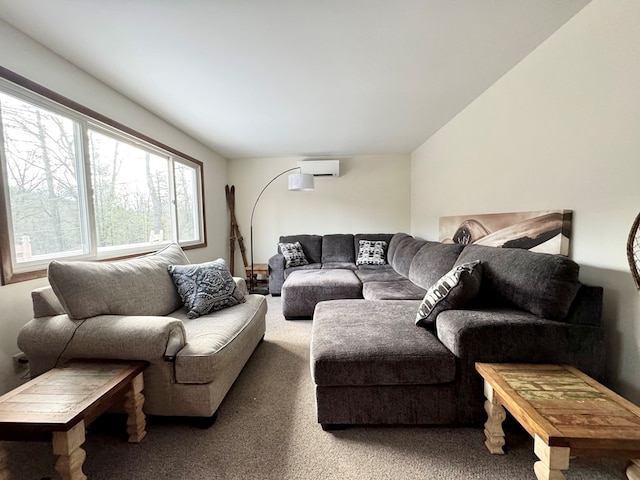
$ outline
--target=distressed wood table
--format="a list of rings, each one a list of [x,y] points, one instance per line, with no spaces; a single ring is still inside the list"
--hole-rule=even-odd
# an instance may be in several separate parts
[[[265,289],[268,294],[269,282],[269,269],[268,264],[253,264],[253,277],[251,274],[251,264],[245,267],[246,278],[248,279],[248,288],[251,293],[255,293],[259,288],[261,292]],[[260,275],[262,278],[258,278]]]
[[[562,470],[568,470],[570,455],[614,455],[632,459],[625,473],[630,480],[640,480],[640,408],[631,403],[575,368],[566,365],[476,363],[476,369],[484,379],[485,407],[489,418],[485,424],[486,446],[492,454],[502,454],[505,442],[502,423],[506,416],[505,407],[534,439],[534,451],[540,460],[533,465],[538,480],[565,480]]]
[[[144,439],[146,423],[142,409],[144,401],[142,373],[147,364],[143,362],[73,362],[51,370],[0,397],[0,440],[9,441],[51,441],[54,454],[58,456],[55,467],[63,480],[86,480],[82,467],[86,455],[81,446],[85,440],[85,428],[100,415],[124,397],[124,406],[127,413],[127,431],[130,442],[137,443]],[[0,480],[10,480],[7,452],[0,442]]]

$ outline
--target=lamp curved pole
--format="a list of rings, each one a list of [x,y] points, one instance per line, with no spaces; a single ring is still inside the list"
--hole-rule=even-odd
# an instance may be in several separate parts
[[[254,213],[257,205],[262,195],[267,188],[278,178],[285,174],[295,170],[301,170],[301,167],[293,167],[282,172],[277,175],[270,180],[262,189],[257,197],[252,209],[250,220],[250,238],[251,260],[251,273],[249,281],[250,292],[253,292],[254,272],[253,242],[253,223]]]

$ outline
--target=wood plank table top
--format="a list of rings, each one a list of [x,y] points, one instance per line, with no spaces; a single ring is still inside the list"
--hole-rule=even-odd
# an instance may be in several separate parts
[[[124,398],[124,406],[127,413],[127,430],[130,442],[139,443],[146,435],[143,409],[143,370],[147,367],[147,362],[84,361],[71,363],[51,370],[0,397],[0,440],[6,441],[37,440],[47,440],[52,442],[54,452],[58,457],[55,468],[64,480],[86,480],[81,468],[86,454],[81,447],[85,439],[85,427],[112,406],[115,402]],[[10,479],[6,451],[0,442],[0,480]]]
[[[537,442],[536,451],[566,452],[566,468],[568,468],[568,453],[570,448],[572,454],[591,453],[621,455],[631,458],[640,458],[640,408],[573,367],[565,365],[533,364],[498,364],[476,363],[476,369],[485,381],[486,408],[489,418],[484,430],[487,437],[487,446],[492,453],[501,453],[504,435],[500,426],[504,416],[500,408],[505,407]],[[538,478],[565,478],[559,476],[553,477]]]
[[[146,367],[146,362],[99,362],[74,362],[60,368],[55,368],[41,375],[0,397],[0,423],[3,427],[0,433],[0,440],[10,440],[10,432],[21,429],[27,431],[65,431],[82,417],[87,425],[112,404],[110,400],[122,393],[124,388]]]

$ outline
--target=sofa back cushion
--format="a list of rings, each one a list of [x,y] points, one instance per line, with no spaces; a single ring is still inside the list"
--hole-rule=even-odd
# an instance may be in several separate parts
[[[409,277],[409,272],[411,263],[415,255],[427,242],[426,240],[418,239],[403,233],[394,235],[390,243],[388,253],[389,262],[396,271],[405,277]]]
[[[299,242],[302,247],[302,249],[309,264],[320,263],[322,262],[322,236],[318,235],[311,235],[303,234],[301,235],[297,235],[281,236],[279,242],[280,243],[292,243]],[[279,247],[278,249],[278,253],[282,253]]]
[[[408,278],[414,283],[423,289],[427,290],[438,281],[441,277],[452,269],[464,247],[463,245],[425,241],[421,248],[414,255],[410,265]]]
[[[540,317],[555,320],[564,320],[567,316],[581,284],[578,279],[579,265],[565,256],[533,252],[528,250],[513,248],[500,248],[475,245],[469,245],[464,248],[457,261],[456,265],[480,259],[483,266],[483,277],[480,298],[485,301],[514,305]]]
[[[322,237],[322,264],[335,262],[346,263],[355,263],[354,242],[354,236],[351,234],[329,234]]]
[[[54,261],[50,263],[48,273],[50,285],[70,318],[75,319],[82,319],[99,315],[144,315],[161,316],[166,315],[181,307],[182,302],[167,269],[169,265],[187,265],[188,260],[181,248],[176,244],[172,244],[157,252],[136,258],[112,262]]]

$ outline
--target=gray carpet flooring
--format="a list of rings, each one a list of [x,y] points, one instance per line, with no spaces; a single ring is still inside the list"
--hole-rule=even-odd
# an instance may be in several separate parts
[[[489,455],[485,446],[483,428],[401,427],[357,427],[325,433],[315,421],[314,391],[309,371],[309,345],[311,321],[285,321],[281,314],[280,299],[269,297],[266,340],[258,347],[218,411],[218,420],[211,428],[203,429],[175,419],[149,418],[146,438],[139,444],[127,444],[123,416],[107,415],[90,427],[84,446],[87,454],[83,470],[90,480],[120,480],[303,479],[456,479],[535,480],[533,441],[515,422],[506,421],[506,455]],[[48,443],[6,442],[11,469],[15,480],[58,479],[53,467],[55,460]],[[567,474],[567,480],[623,479],[626,461],[594,458],[574,458]]]

